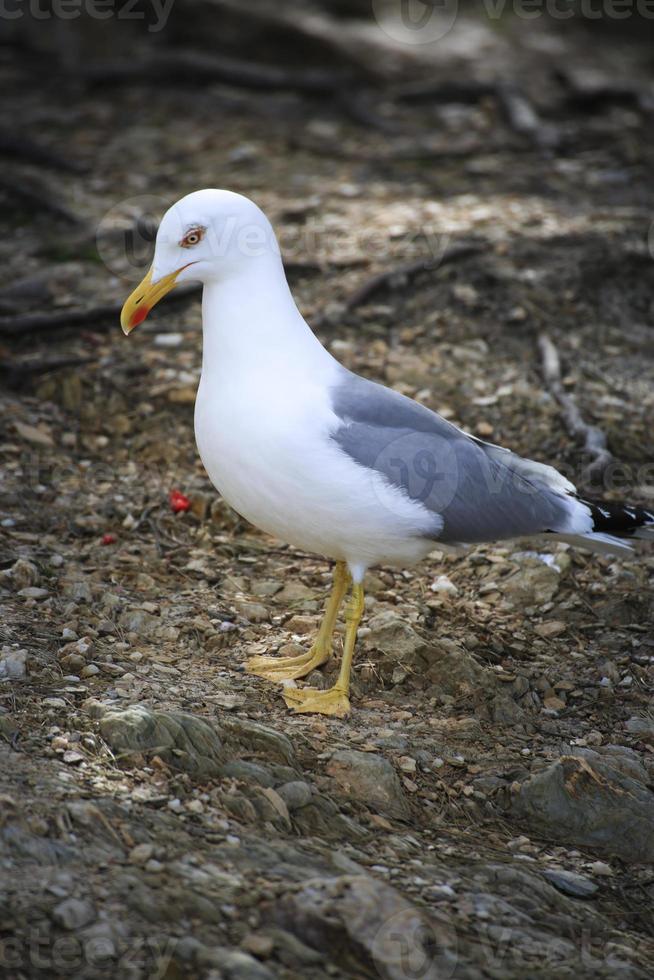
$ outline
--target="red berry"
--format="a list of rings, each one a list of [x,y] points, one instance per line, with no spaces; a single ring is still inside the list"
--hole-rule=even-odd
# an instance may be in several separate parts
[[[189,510],[191,505],[190,499],[178,490],[173,489],[169,495],[170,506],[174,513],[185,512]]]
[[[116,536],[111,533],[105,533],[100,541],[104,545],[110,545],[116,542]]]

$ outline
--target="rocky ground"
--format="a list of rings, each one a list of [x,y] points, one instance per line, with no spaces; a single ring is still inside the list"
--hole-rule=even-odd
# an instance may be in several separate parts
[[[555,65],[573,63],[608,81],[625,77],[637,88],[651,54],[633,44],[593,45],[583,34],[510,36],[488,30],[468,49],[454,40],[441,77],[474,77],[482,50],[487,75],[510,62],[558,140],[544,149],[508,129],[494,100],[379,106],[391,133],[344,118],[340,107],[286,93],[248,93],[222,85],[43,91],[31,64],[8,58],[0,69],[34,135],[88,170],[82,175],[47,170],[45,184],[70,211],[68,218],[8,195],[4,210],[2,313],[0,581],[0,974],[7,977],[236,978],[355,977],[409,978],[648,977],[654,968],[654,559],[651,547],[623,559],[592,556],[549,541],[515,542],[433,557],[412,571],[377,569],[370,576],[348,720],[289,715],[277,688],[243,672],[251,654],[304,650],[316,628],[330,576],[329,563],[258,534],[217,499],[194,452],[192,409],[200,365],[199,305],[187,297],[164,306],[127,341],[103,306],[120,305],[146,260],[147,226],[127,240],[124,233],[195,186],[224,185],[257,198],[279,228],[294,291],[325,344],[349,367],[416,397],[472,432],[559,467],[582,482],[585,459],[542,379],[536,337],[545,329],[560,350],[566,387],[588,420],[603,428],[614,460],[594,494],[652,504],[654,262],[648,246],[653,155],[651,115],[626,99],[580,109],[565,101],[552,78]],[[463,243],[475,245],[467,255],[411,276],[400,273],[358,305],[346,301],[371,276]],[[416,150],[415,133],[439,136],[440,148]],[[309,682],[330,684],[338,662],[337,657]],[[190,509],[173,512],[172,491],[188,497]]]

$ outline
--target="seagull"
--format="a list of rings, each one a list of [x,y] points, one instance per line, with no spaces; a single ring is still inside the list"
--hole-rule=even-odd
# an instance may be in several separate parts
[[[283,697],[291,710],[343,717],[350,712],[350,678],[357,632],[364,610],[364,576],[370,567],[382,564],[404,567],[416,563],[437,548],[548,534],[598,552],[621,553],[631,550],[627,538],[654,536],[654,514],[641,507],[585,500],[558,470],[471,436],[420,403],[346,369],[323,347],[297,308],[285,276],[280,250],[271,224],[257,205],[246,197],[223,189],[203,189],[184,196],[165,213],[158,230],[152,267],[122,307],[121,324],[125,335],[143,321],[155,304],[180,283],[199,281],[202,285],[203,353],[194,420],[197,448],[212,484],[236,511],[255,526],[289,544],[336,561],[332,588],[315,641],[305,654],[289,657],[255,656],[246,663],[249,672],[283,684]],[[333,633],[344,601],[345,639],[337,683],[325,690],[288,684],[321,666],[331,657]]]

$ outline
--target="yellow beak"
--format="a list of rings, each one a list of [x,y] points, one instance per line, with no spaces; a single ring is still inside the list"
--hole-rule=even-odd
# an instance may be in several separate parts
[[[126,300],[121,310],[120,321],[123,332],[127,335],[146,318],[152,308],[168,293],[177,285],[177,278],[186,266],[184,266],[174,272],[163,277],[153,284],[152,279],[152,267],[148,272],[146,276]]]

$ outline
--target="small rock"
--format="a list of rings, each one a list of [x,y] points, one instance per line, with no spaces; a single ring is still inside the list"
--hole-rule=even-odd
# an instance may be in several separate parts
[[[258,933],[249,933],[242,941],[241,946],[244,951],[260,959],[266,959],[272,954],[274,947],[274,940],[269,936]]]
[[[554,637],[560,635],[567,629],[567,624],[564,622],[551,620],[538,624],[535,628],[535,632],[540,636],[546,638]]]
[[[85,899],[68,898],[57,905],[52,912],[52,918],[59,926],[69,931],[77,930],[87,925],[95,920],[96,916],[95,910],[91,902]]]
[[[95,664],[88,664],[82,668],[80,672],[81,677],[87,678],[88,677],[94,676],[100,673],[100,668]]]
[[[0,680],[18,680],[26,677],[27,667],[28,650],[20,649],[14,650],[8,647],[3,647],[0,662]]]
[[[153,857],[154,851],[154,845],[147,843],[142,843],[137,845],[129,852],[129,862],[136,865],[143,865]]]
[[[13,422],[13,427],[20,438],[34,445],[49,448],[54,447],[54,442],[51,434],[45,426],[34,426],[17,420]]]
[[[39,572],[37,566],[33,563],[23,558],[19,558],[8,571],[4,574],[11,582],[14,588],[18,591],[36,585],[39,579]]]
[[[552,696],[545,697],[543,703],[545,708],[549,710],[556,711],[563,710],[566,706],[566,702],[560,698],[554,695],[550,695]]]
[[[557,869],[547,869],[543,871],[543,876],[561,892],[575,897],[584,898],[589,897],[598,891],[598,885],[583,875],[568,871]]]
[[[276,790],[290,812],[301,808],[308,805],[311,801],[312,797],[312,791],[310,785],[306,782],[297,780],[288,782],[280,786]]]
[[[624,723],[624,727],[627,732],[637,735],[639,739],[650,744],[654,744],[654,718],[648,718],[633,716]]]
[[[439,575],[430,586],[430,590],[436,593],[442,594],[457,595],[459,591],[456,585],[451,581],[447,575]]]
[[[46,598],[49,594],[48,590],[46,589],[34,586],[30,586],[19,590],[17,594],[23,598],[36,600]]]
[[[159,347],[171,348],[180,346],[184,339],[183,333],[171,332],[169,333],[162,333],[154,335],[154,344]]]
[[[596,876],[607,877],[612,876],[613,872],[610,866],[605,862],[599,861],[595,861],[588,866],[589,871]]]
[[[269,621],[270,615],[268,609],[261,603],[245,601],[247,602],[237,603],[239,614],[250,622],[257,623]]]

